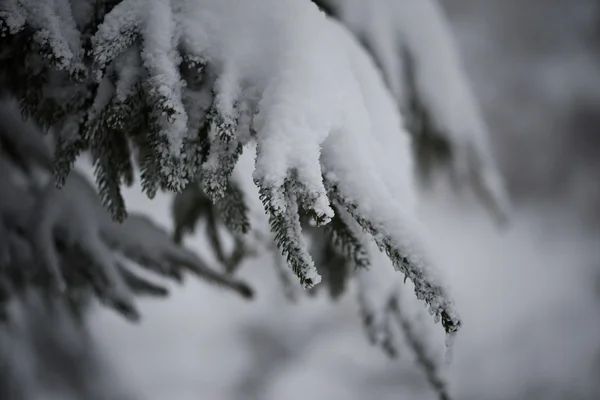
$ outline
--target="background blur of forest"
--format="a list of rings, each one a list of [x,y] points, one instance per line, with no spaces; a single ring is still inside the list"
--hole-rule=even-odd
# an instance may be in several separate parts
[[[516,0],[497,2],[490,0],[445,0],[465,59],[465,64],[493,131],[497,153],[512,190],[519,198],[552,199],[568,197],[581,202],[576,208],[584,208],[586,212],[597,213],[599,190],[597,175],[598,167],[600,100],[600,83],[598,79],[600,56],[600,5],[594,0],[535,0],[524,2]]]
[[[600,217],[600,3],[596,0],[444,0],[470,77],[492,132],[493,146],[516,203],[515,223],[510,231],[499,235],[481,213],[443,190],[428,195],[423,210],[450,279],[449,284],[464,315],[465,327],[457,339],[454,361],[448,373],[456,399],[600,399],[600,273],[598,241]],[[174,292],[170,301],[148,301],[142,304],[144,319],[140,325],[130,325],[108,311],[97,311],[91,326],[110,373],[133,399],[163,400],[212,399],[421,399],[434,398],[408,354],[392,362],[365,341],[352,291],[334,305],[326,297],[302,298],[295,304],[286,304],[268,264],[273,260],[263,259],[242,270],[242,275],[257,287],[259,298],[251,304],[192,280]],[[127,191],[128,207],[149,212],[159,223],[169,226],[168,201],[166,195],[150,201],[136,189]],[[201,253],[207,247],[198,236],[189,241]]]

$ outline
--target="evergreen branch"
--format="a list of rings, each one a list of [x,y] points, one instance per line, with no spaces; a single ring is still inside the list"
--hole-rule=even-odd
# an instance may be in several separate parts
[[[59,256],[55,246],[56,238],[55,234],[58,223],[62,218],[71,219],[70,223],[63,229],[63,235],[70,241],[77,243],[83,257],[91,261],[87,270],[91,273],[91,281],[95,288],[99,297],[129,317],[134,318],[137,314],[134,310],[131,293],[117,269],[111,252],[98,236],[97,225],[92,222],[87,226],[79,224],[86,220],[86,213],[90,211],[90,205],[95,203],[95,193],[88,193],[75,199],[68,198],[72,187],[80,183],[72,178],[68,183],[69,188],[62,190],[56,189],[52,184],[48,184],[39,200],[35,206],[36,213],[32,232],[34,249],[39,256],[40,265],[45,267],[51,274],[53,282],[60,293],[65,293],[68,288]],[[77,235],[76,239],[70,235]]]
[[[447,138],[436,125],[427,108],[419,96],[416,86],[416,80],[415,61],[409,50],[405,47],[403,51],[404,67],[406,87],[406,98],[403,113],[405,117],[408,132],[413,136],[413,144],[417,162],[417,171],[421,179],[424,184],[430,184],[432,177],[432,173],[435,166],[449,166],[451,160],[457,156],[453,147]]]
[[[101,15],[107,10],[98,10],[97,22],[101,22],[98,26],[95,34],[91,39],[92,58],[95,66],[97,80],[103,77],[106,67],[133,45],[138,39],[140,35],[140,26],[142,19],[143,2],[139,0],[123,0],[114,6],[106,15]]]
[[[286,258],[278,251],[273,251],[273,266],[276,275],[281,285],[283,295],[288,301],[292,302],[296,302],[298,297],[298,288],[296,281],[293,280],[293,276],[288,267]]]
[[[250,229],[250,224],[248,214],[249,210],[244,200],[244,196],[242,190],[231,180],[229,180],[224,196],[215,204],[218,211],[219,215],[226,227],[235,233],[246,234]]]
[[[435,316],[436,323],[440,319],[447,334],[452,335],[459,329],[461,322],[450,300],[445,288],[439,285],[433,277],[428,273],[425,261],[412,251],[412,245],[406,241],[395,243],[385,229],[364,216],[360,211],[358,205],[341,194],[337,186],[333,182],[328,182],[331,197],[344,206],[352,216],[364,230],[372,235],[379,248],[388,256],[396,269],[404,274],[406,278],[411,280],[415,287],[415,293],[418,299],[423,300],[429,305],[430,312]]]
[[[285,257],[292,270],[300,280],[301,285],[306,289],[310,289],[321,281],[321,277],[315,269],[314,263],[307,250],[305,241],[302,235],[297,203],[296,198],[291,189],[291,183],[286,183],[282,189],[270,189],[259,185],[259,195],[265,209],[269,215],[269,222],[272,231],[275,235],[275,241],[277,246]]]
[[[238,115],[237,108],[233,106],[232,115],[222,114],[217,106],[216,100],[207,116],[207,122],[210,127],[209,137],[214,137],[209,150],[207,159],[202,168],[202,185],[204,190],[211,199],[216,203],[224,197],[227,190],[229,179],[238,160],[243,150],[242,144],[236,139],[235,135]]]
[[[120,105],[113,99],[94,121],[94,136],[90,140],[97,186],[102,203],[109,211],[116,221],[122,222],[127,216],[125,205],[120,189],[122,181],[131,184],[133,179],[133,166],[131,162],[129,145],[124,127],[123,116],[119,115]],[[105,114],[111,115],[113,118],[107,118]]]
[[[347,255],[340,254],[339,250],[333,246],[330,242],[327,242],[323,253],[322,264],[318,267],[320,273],[322,271],[324,281],[326,282],[329,289],[329,294],[332,299],[338,299],[345,291],[347,283],[350,278],[349,264]]]
[[[134,294],[141,295],[147,295],[155,297],[165,297],[169,295],[168,289],[163,286],[159,285],[141,277],[131,271],[126,267],[123,264],[119,263],[118,266],[121,273],[125,281],[131,289]]]
[[[184,235],[193,233],[200,218],[210,212],[212,207],[212,202],[208,198],[201,190],[198,184],[194,182],[189,185],[181,192],[176,194],[172,203],[171,209],[171,213],[174,223],[174,239],[176,243],[180,244]]]
[[[18,0],[5,0],[0,6],[0,37],[4,38],[9,35],[14,35],[22,31],[25,27],[27,19],[27,15],[26,11]]]
[[[225,265],[226,259],[221,239],[219,235],[216,218],[216,217],[212,211],[207,214],[206,232],[208,237],[208,240],[218,261],[223,265]]]
[[[55,0],[41,3],[34,0],[19,1],[25,16],[24,24],[28,27],[29,37],[39,48],[39,54],[57,69],[67,71],[70,75],[78,80],[83,78],[85,71],[82,64],[82,50],[78,32],[68,2]]]
[[[439,375],[439,368],[428,352],[426,343],[424,343],[419,333],[415,331],[412,321],[407,319],[398,303],[399,301],[397,292],[389,297],[388,306],[389,313],[395,318],[397,323],[401,329],[408,345],[415,355],[418,364],[424,372],[429,383],[438,394],[440,400],[450,400],[446,382]]]
[[[335,17],[339,12],[335,6],[331,1],[325,0],[312,0],[319,8],[322,11],[326,14],[331,17]]]
[[[368,281],[374,279],[364,270],[359,270],[357,278],[358,282],[358,303],[363,325],[369,340],[372,345],[379,345],[386,354],[391,358],[396,358],[399,352],[389,315],[385,308],[386,304],[378,304],[374,302],[372,296],[375,294],[379,294],[383,291],[381,287],[370,287],[373,283]]]
[[[113,250],[119,253],[154,272],[165,275],[177,280],[181,280],[183,269],[187,270],[209,282],[234,291],[246,298],[250,298],[254,295],[252,289],[245,283],[211,269],[200,257],[189,251],[176,245],[165,230],[159,227],[148,218],[137,215],[130,215],[123,223],[117,224],[113,222],[103,226],[102,237]]]
[[[325,226],[325,230],[329,235],[334,246],[345,255],[346,258],[352,261],[357,268],[369,268],[370,264],[370,259],[369,254],[362,241],[358,236],[356,231],[345,221],[341,211],[337,206],[332,205],[334,212],[334,216],[329,224]]]
[[[331,222],[324,228],[313,226],[307,216],[303,216],[303,230],[310,239],[310,253],[314,260],[318,272],[322,275],[324,283],[327,288],[331,299],[336,300],[342,295],[351,276],[351,268],[352,262],[351,255],[344,253],[340,247],[335,242],[331,230],[332,225],[339,216],[337,211]],[[315,292],[319,289],[315,287],[311,292]]]
[[[56,140],[54,154],[53,174],[55,183],[59,188],[64,185],[74,165],[77,158],[82,152],[88,148],[88,142],[79,137],[78,133],[69,129],[65,129],[57,135]]]
[[[234,247],[232,252],[230,256],[226,258],[225,263],[225,271],[229,274],[233,274],[237,269],[243,260],[251,255],[246,246],[243,240],[239,236],[234,236]]]

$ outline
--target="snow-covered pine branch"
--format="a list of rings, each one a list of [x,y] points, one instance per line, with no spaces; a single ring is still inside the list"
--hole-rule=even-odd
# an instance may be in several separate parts
[[[469,186],[499,224],[506,222],[510,208],[508,198],[491,152],[489,141],[489,132],[465,74],[450,28],[437,0],[312,0],[329,15],[339,20],[353,32],[373,57],[405,118],[408,130],[413,136],[420,174],[424,183],[428,182],[433,168],[441,163],[446,168],[453,183],[459,186]]]
[[[415,216],[416,199],[410,143],[396,104],[373,62],[346,28],[327,18],[309,0],[261,0],[247,3],[234,0],[82,0],[98,11],[92,37],[85,32],[91,20],[73,15],[62,30],[54,29],[54,21],[68,15],[61,7],[79,2],[56,1],[37,18],[41,9],[29,7],[33,0],[2,3],[2,26],[27,26],[8,30],[2,39],[1,61],[18,54],[20,72],[2,63],[0,80],[24,105],[23,109],[54,131],[58,140],[54,164],[59,166],[57,180],[69,184],[66,173],[80,151],[90,149],[96,165],[96,176],[102,200],[115,219],[125,219],[119,230],[145,224],[126,216],[118,188],[131,181],[130,155],[135,155],[145,193],[152,197],[158,189],[182,190],[193,181],[214,202],[225,222],[232,216],[242,231],[248,228],[238,198],[260,198],[267,217],[256,221],[270,225],[276,243],[303,285],[310,288],[321,280],[302,229],[301,219],[306,216],[318,227],[326,226],[336,216],[332,204],[364,230],[359,240],[349,240],[342,250],[353,252],[351,259],[365,261],[358,242],[375,240],[397,269],[414,283],[416,296],[428,304],[430,311],[451,335],[461,324],[450,298],[427,254],[426,239]],[[148,253],[160,259],[148,265],[161,273],[174,262],[187,267],[200,264],[188,254],[173,255],[171,244],[140,249],[133,259]],[[230,178],[241,158],[250,151],[255,165],[242,171],[241,197],[231,191]],[[43,32],[50,49],[63,49],[68,42],[71,53],[52,51],[65,57],[35,57],[37,32]],[[8,83],[15,78],[35,77],[40,84],[36,89]],[[60,71],[74,69],[80,54],[89,73],[84,77]],[[250,225],[253,231],[261,232],[255,243],[270,237],[262,226]],[[119,232],[110,230],[102,242],[106,247]],[[88,237],[97,238],[101,233],[91,227]],[[115,248],[131,258],[128,249]],[[24,14],[24,23],[14,16]]]
[[[149,295],[163,297],[168,294],[167,289],[131,269],[129,264],[133,262],[156,274],[180,281],[187,270],[209,282],[234,290],[244,297],[251,297],[252,291],[246,284],[210,268],[199,256],[175,244],[167,232],[153,223],[145,216],[132,214],[122,223],[114,222],[102,206],[94,189],[82,175],[73,171],[60,190],[48,182],[52,160],[51,154],[41,134],[14,115],[15,107],[3,100],[0,106],[0,114],[3,124],[0,128],[0,183],[3,195],[0,200],[0,231],[4,239],[0,242],[0,275],[6,302],[33,285],[41,290],[60,293],[76,304],[93,295],[132,320],[139,317],[134,301],[134,295]]]
[[[393,358],[402,357],[407,353],[415,358],[415,362],[424,375],[431,388],[437,392],[440,400],[446,400],[451,399],[445,378],[445,367],[451,358],[453,335],[447,335],[446,355],[440,346],[436,345],[436,339],[434,333],[424,319],[426,313],[415,303],[416,299],[410,295],[408,288],[398,279],[381,267],[377,271],[369,272],[362,270],[357,271],[357,292],[359,305],[364,327],[371,343],[379,347],[388,355]],[[378,268],[390,263],[381,254],[377,254],[372,257],[373,262]]]

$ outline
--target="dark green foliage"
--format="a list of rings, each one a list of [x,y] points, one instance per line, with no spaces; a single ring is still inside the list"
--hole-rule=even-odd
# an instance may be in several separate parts
[[[74,121],[62,129],[55,137],[55,143],[53,169],[53,173],[55,184],[59,187],[63,186],[79,155],[88,148],[88,144],[78,132],[79,126],[78,121]]]
[[[334,17],[336,16],[338,12],[330,1],[326,0],[312,0],[319,8],[329,16]]]
[[[207,123],[215,138],[208,153],[208,165],[203,167],[202,176],[202,185],[204,190],[213,200],[216,203],[226,195],[227,185],[234,168],[243,150],[243,145],[236,139],[235,134],[237,127],[237,115],[229,116],[221,114],[213,102],[213,106],[207,114]],[[237,110],[234,106],[234,113],[237,114]]]
[[[293,184],[288,180],[281,189],[269,189],[259,185],[259,196],[269,216],[269,222],[271,229],[275,234],[275,241],[278,248],[282,253],[295,274],[299,279],[302,286],[306,288],[311,288],[316,284],[315,277],[318,277],[315,270],[313,261],[308,252],[302,234],[298,204],[296,197],[293,190]]]
[[[335,214],[330,223],[324,227],[325,234],[322,260],[322,264],[317,264],[319,272],[323,271],[323,277],[329,288],[329,292],[332,298],[337,298],[343,293],[354,269],[359,268],[368,268],[370,265],[370,260],[368,252],[354,230],[344,219],[341,209],[333,205]]]
[[[342,209],[332,204],[335,214],[330,223],[322,227],[311,226],[308,216],[304,215],[302,219],[304,234],[310,237],[311,241],[310,253],[315,261],[315,266],[323,278],[323,283],[327,286],[331,299],[338,299],[344,292],[348,282],[356,268],[370,268],[370,258],[367,250],[359,237],[360,232],[356,232],[354,228],[345,221]],[[319,288],[315,287],[313,291]]]
[[[341,209],[334,205],[332,205],[335,215],[329,224],[324,227],[330,238],[331,243],[348,259],[351,260],[356,268],[368,268],[370,264],[369,255],[367,250],[356,232],[345,220]]]
[[[135,294],[140,295],[147,295],[155,297],[165,297],[169,295],[168,289],[161,285],[157,284],[138,276],[125,267],[121,264],[119,264],[119,268],[126,282]]]
[[[108,113],[113,118],[102,115],[92,122],[93,126],[88,128],[89,141],[91,145],[91,152],[95,169],[96,182],[101,200],[116,221],[122,222],[127,216],[124,200],[120,188],[122,183],[133,183],[133,169],[127,137],[122,129],[124,124],[115,111],[120,105],[109,104],[101,114]]]
[[[227,228],[234,232],[244,234],[248,232],[250,228],[250,223],[248,217],[248,209],[245,203],[242,191],[231,181],[228,184],[224,197],[217,201],[215,205],[223,222]]]
[[[31,288],[47,296],[64,298],[75,316],[79,315],[94,297],[132,321],[140,319],[133,295],[167,296],[167,290],[136,272],[125,260],[131,260],[147,270],[180,282],[187,270],[211,282],[234,290],[245,297],[252,297],[252,291],[246,284],[212,270],[196,255],[172,242],[169,234],[144,217],[132,214],[121,223],[113,222],[87,180],[76,172],[69,174],[60,190],[39,177],[50,177],[52,164],[51,152],[37,131],[12,114],[10,104],[5,101],[0,109],[4,124],[0,127],[0,182],[4,195],[0,197],[0,303],[5,303]],[[93,149],[91,154],[99,156],[97,165],[116,169],[124,181],[131,177],[129,165],[119,163],[125,159],[116,154],[106,161],[101,158],[109,149],[105,147],[101,150]],[[94,145],[121,148],[125,144],[112,142],[114,138],[102,136],[114,134],[113,126],[101,126],[90,134],[95,135]]]
[[[365,231],[371,234],[378,246],[380,250],[386,254],[396,269],[404,274],[405,278],[411,280],[415,287],[415,293],[418,299],[423,300],[431,306],[443,297],[444,288],[440,286],[434,286],[431,281],[424,276],[424,271],[418,263],[423,262],[420,260],[414,260],[414,255],[409,253],[403,248],[399,248],[386,233],[377,228],[374,222],[366,218],[360,213],[356,204],[342,195],[336,185],[330,182],[326,182],[328,187],[330,197],[344,206],[349,213]],[[445,331],[450,334],[456,332],[460,325],[461,321],[448,315],[445,309],[447,305],[443,304],[436,318],[440,318]]]
[[[311,251],[318,271],[323,277],[323,282],[328,289],[329,294],[332,299],[338,299],[345,291],[347,283],[351,276],[352,269],[352,263],[327,239],[331,239],[320,235],[313,239],[322,239],[321,246],[315,246],[316,248]],[[319,289],[319,286],[312,289],[315,290]]]
[[[212,206],[212,202],[202,191],[200,187],[197,183],[192,183],[185,188],[182,192],[175,195],[174,200],[171,206],[171,214],[173,218],[174,228],[174,239],[177,243],[181,243],[184,235],[194,233],[196,226],[200,219],[206,216]]]
[[[389,299],[388,304],[388,312],[400,328],[409,348],[413,351],[418,364],[425,375],[432,388],[437,392],[440,400],[450,400],[447,384],[440,376],[439,367],[430,355],[425,343],[415,328],[416,324],[404,314],[399,304],[398,294],[394,293]]]
[[[175,196],[172,206],[172,214],[174,222],[174,240],[180,244],[185,234],[193,234],[199,221],[205,221],[205,232],[217,259],[221,264],[227,273],[233,273],[237,267],[249,254],[240,235],[247,233],[250,227],[248,216],[248,210],[244,200],[242,192],[232,180],[228,183],[225,196],[214,203],[204,191],[198,182],[194,182],[186,187],[183,191]],[[234,239],[234,248],[230,254],[225,254],[218,227],[224,227]]]
[[[245,243],[239,236],[234,236],[234,247],[229,257],[226,258],[224,266],[225,268],[225,272],[229,274],[233,274],[244,260],[246,258],[254,254],[251,249],[248,249]]]

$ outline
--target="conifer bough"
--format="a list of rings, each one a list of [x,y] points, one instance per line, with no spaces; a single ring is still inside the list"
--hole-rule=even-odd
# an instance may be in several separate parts
[[[424,302],[450,335],[461,326],[457,311],[428,255],[425,237],[416,216],[416,201],[410,134],[420,143],[414,118],[453,149],[453,173],[467,176],[501,215],[506,209],[501,184],[488,151],[483,123],[468,89],[438,9],[431,0],[391,2],[387,0],[317,1],[321,7],[351,29],[329,17],[309,0],[70,0],[1,0],[0,5],[0,83],[19,103],[22,114],[51,132],[55,140],[54,173],[57,184],[64,185],[76,158],[86,150],[92,155],[100,201],[124,230],[136,223],[126,212],[120,187],[133,183],[138,169],[143,189],[152,198],[160,189],[177,192],[174,211],[176,240],[193,231],[198,219],[207,218],[208,234],[220,260],[231,273],[259,242],[273,239],[305,289],[318,284],[322,277],[345,280],[349,273],[327,269],[339,266],[339,260],[362,269],[370,266],[368,244],[373,242],[388,255],[392,265],[414,284],[416,297]],[[427,51],[430,43],[420,44],[407,14],[433,23],[428,40],[442,39],[434,47],[445,62],[436,62]],[[324,258],[312,253],[306,236],[324,232],[333,245],[320,248],[330,254]],[[232,255],[223,254],[215,227],[222,225],[236,238]],[[381,31],[357,18],[361,9],[380,14]],[[107,246],[127,239],[116,230],[101,237]],[[188,253],[177,260],[187,265],[199,262]],[[454,99],[459,99],[465,110],[454,112]],[[51,262],[55,277],[60,277],[61,265]],[[121,279],[119,264],[113,264],[114,279]],[[257,198],[262,204],[262,214],[256,211]],[[431,82],[445,82],[438,91]],[[307,229],[305,221],[312,221],[315,230]],[[442,64],[449,76],[439,75]],[[315,266],[314,257],[325,264]]]
[[[179,191],[195,180],[216,204],[222,204],[228,192],[229,178],[242,151],[256,147],[256,160],[253,175],[278,245],[303,285],[310,288],[321,280],[306,246],[300,223],[300,211],[310,215],[318,225],[326,225],[334,215],[322,178],[324,171],[336,176],[336,198],[390,256],[394,264],[415,283],[417,296],[429,304],[434,315],[441,316],[447,331],[460,323],[443,286],[430,275],[431,265],[421,261],[425,254],[410,254],[414,249],[401,243],[411,237],[411,232],[392,233],[402,216],[413,213],[411,176],[406,136],[389,95],[368,58],[344,28],[333,22],[308,1],[262,0],[249,5],[230,0],[127,0],[117,1],[15,0],[3,2],[0,12],[4,61],[18,53],[20,64],[2,63],[3,82],[20,101],[22,111],[53,131],[57,138],[55,165],[58,183],[63,181],[78,153],[89,149],[94,161],[100,199],[117,221],[127,218],[119,186],[133,181],[131,154],[136,155],[144,188],[150,197],[160,189]],[[396,152],[406,151],[399,166],[388,158],[386,166],[377,160],[385,145],[397,142]],[[15,84],[14,68],[18,68],[20,76],[39,79],[40,86]],[[391,180],[391,170],[400,168],[403,172]],[[349,164],[348,157],[354,154],[357,161]],[[379,196],[362,194],[373,189]],[[382,120],[382,107],[389,114]]]

